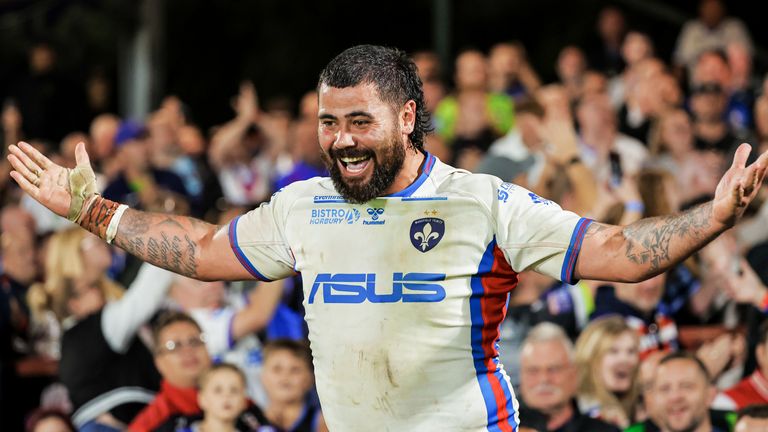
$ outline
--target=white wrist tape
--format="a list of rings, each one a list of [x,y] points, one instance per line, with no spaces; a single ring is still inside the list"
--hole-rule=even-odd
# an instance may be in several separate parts
[[[121,218],[126,209],[128,209],[128,206],[124,204],[121,204],[116,211],[109,224],[107,228],[106,235],[106,239],[105,239],[108,244],[111,244],[115,237],[117,233],[118,226]]]

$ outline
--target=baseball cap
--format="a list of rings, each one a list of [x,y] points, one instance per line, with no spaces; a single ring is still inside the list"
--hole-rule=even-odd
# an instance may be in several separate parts
[[[115,138],[115,147],[120,147],[126,142],[130,140],[143,139],[146,135],[146,129],[143,124],[132,120],[123,120],[119,126]]]

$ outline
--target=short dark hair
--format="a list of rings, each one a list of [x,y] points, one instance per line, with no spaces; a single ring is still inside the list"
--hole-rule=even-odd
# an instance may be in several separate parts
[[[544,118],[545,114],[545,109],[540,103],[535,100],[531,98],[525,98],[515,105],[515,109],[516,115],[526,114],[527,113],[535,116],[540,119]]]
[[[215,372],[219,371],[224,370],[230,371],[238,375],[242,381],[244,387],[247,386],[247,379],[245,373],[237,366],[231,363],[223,362],[213,365],[204,372],[201,375],[198,380],[198,388],[202,390],[202,389],[209,379],[211,375]]]
[[[312,354],[311,350],[306,342],[289,339],[275,339],[266,344],[263,350],[263,358],[265,362],[273,353],[280,351],[287,351],[296,357],[304,361],[310,370],[310,372],[313,368]]]
[[[745,417],[768,419],[768,404],[763,404],[757,405],[748,405],[741,409],[736,412],[736,414],[740,420]]]
[[[697,367],[705,378],[707,383],[711,385],[712,379],[710,373],[707,369],[703,362],[695,355],[686,351],[678,351],[666,355],[660,360],[658,365],[659,367],[666,363],[676,360],[687,360],[693,362]]]
[[[371,45],[359,45],[347,49],[330,61],[320,74],[317,89],[324,85],[337,88],[353,87],[362,84],[374,84],[380,97],[398,111],[402,105],[412,99],[416,104],[414,129],[409,135],[410,142],[414,149],[423,150],[426,135],[432,130],[430,116],[426,110],[422,85],[415,63],[404,52],[394,48]]]
[[[166,312],[161,313],[153,327],[153,341],[156,346],[159,342],[159,335],[164,329],[173,324],[180,322],[185,322],[190,324],[202,333],[202,329],[198,323],[187,313],[179,311],[166,311]]]
[[[746,417],[761,419],[768,419],[768,404],[755,404],[744,407],[737,412],[738,419]]]

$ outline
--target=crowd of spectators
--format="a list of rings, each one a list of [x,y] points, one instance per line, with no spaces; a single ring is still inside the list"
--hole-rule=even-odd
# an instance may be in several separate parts
[[[11,182],[5,157],[0,165],[2,243],[0,273],[0,422],[2,430],[53,431],[174,431],[199,430],[326,431],[313,385],[311,354],[306,339],[300,277],[271,283],[197,282],[147,265],[57,217],[25,195]],[[595,44],[564,46],[553,66],[557,81],[545,84],[526,58],[526,48],[518,41],[503,41],[486,52],[471,48],[456,54],[453,79],[447,79],[434,52],[414,52],[434,130],[424,148],[444,161],[470,171],[492,174],[530,189],[538,199],[553,200],[566,209],[606,223],[621,224],[680,211],[711,198],[739,143],[751,142],[754,154],[768,150],[768,81],[753,70],[754,47],[746,26],[737,18],[728,16],[720,0],[701,0],[698,17],[683,25],[671,60],[657,57],[653,35],[628,27],[623,11],[607,6],[597,17]],[[523,431],[752,431],[768,429],[768,196],[763,189],[745,221],[672,270],[642,283],[629,284],[582,280],[572,286],[535,273],[523,272],[509,298],[507,315],[500,327],[500,359],[518,393]],[[11,99],[2,104],[2,148],[24,139],[58,163],[73,167],[75,143],[85,141],[103,196],[145,210],[191,215],[222,225],[268,199],[273,192],[295,181],[326,175],[317,140],[317,94],[308,90],[294,113],[282,103],[262,104],[252,83],[244,82],[233,99],[231,121],[204,131],[191,120],[195,108],[170,95],[145,119],[127,119],[91,108],[89,130],[67,127],[80,121],[73,109]],[[32,56],[30,85],[41,93],[44,85],[62,92],[66,85],[46,78],[54,58],[41,47]]]

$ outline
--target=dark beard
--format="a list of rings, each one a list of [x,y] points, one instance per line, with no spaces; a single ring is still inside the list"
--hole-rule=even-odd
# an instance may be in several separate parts
[[[328,153],[323,152],[323,159],[327,167],[336,190],[348,201],[354,204],[362,204],[382,195],[385,190],[391,186],[403,165],[405,157],[405,151],[403,143],[397,136],[393,136],[386,147],[381,150],[380,155],[376,155],[374,152],[357,148],[336,149],[332,148]],[[342,177],[341,170],[337,161],[342,157],[360,157],[363,156],[371,156],[369,163],[374,163],[373,172],[370,180],[365,183],[355,180],[348,184]]]

